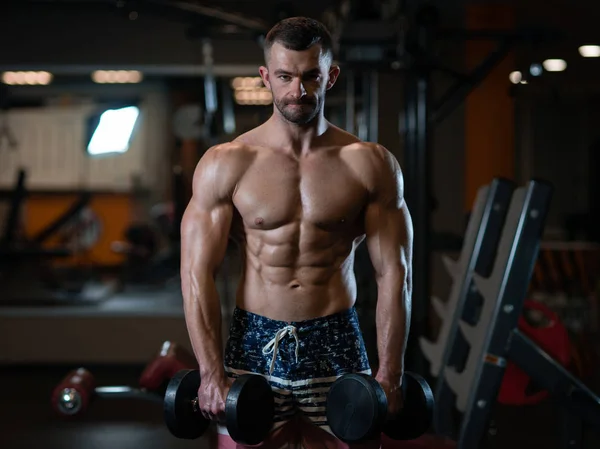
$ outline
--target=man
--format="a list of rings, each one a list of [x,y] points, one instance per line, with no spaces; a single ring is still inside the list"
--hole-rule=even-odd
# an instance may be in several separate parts
[[[391,413],[401,408],[400,386],[405,346],[409,328],[411,284],[412,224],[404,199],[402,174],[396,159],[380,145],[363,142],[325,120],[323,109],[326,91],[335,84],[341,69],[332,64],[332,37],[320,22],[300,17],[283,20],[272,28],[264,40],[265,64],[259,71],[265,86],[273,92],[273,115],[263,124],[232,141],[209,149],[198,164],[193,181],[193,196],[182,220],[182,285],[187,326],[202,378],[198,393],[200,408],[206,417],[217,420],[223,413],[225,399],[234,376],[251,371],[267,377],[276,396],[276,415],[272,434],[263,447],[278,447],[300,444],[306,447],[346,447],[330,433],[323,408],[328,388],[338,376],[350,372],[371,372],[355,309],[356,283],[353,271],[354,252],[365,239],[377,278],[378,298],[376,317],[379,365],[376,377],[386,392]],[[213,278],[225,254],[228,237],[237,241],[242,247],[243,268],[226,349],[222,350],[220,304]],[[224,428],[219,427],[219,448],[237,447]],[[367,445],[379,447],[379,440]]]

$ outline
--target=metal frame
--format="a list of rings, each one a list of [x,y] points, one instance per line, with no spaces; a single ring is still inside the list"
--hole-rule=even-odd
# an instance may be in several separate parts
[[[545,390],[549,391],[555,399],[571,413],[577,416],[584,422],[598,430],[600,419],[600,397],[578,379],[517,329],[513,329],[508,340],[507,357],[532,378],[535,383]]]
[[[467,75],[463,75],[453,84],[433,107],[433,112],[431,116],[431,122],[435,124],[439,124],[453,112],[459,105],[463,103],[471,92],[486,79],[491,72],[499,63],[503,61],[515,45],[516,42],[510,38],[505,38],[498,44],[497,48],[493,51],[474,69]]]
[[[458,426],[454,419],[455,403],[455,394],[445,381],[444,372],[446,366],[453,366],[460,372],[468,354],[468,343],[458,330],[460,318],[467,323],[476,324],[482,299],[473,284],[473,273],[485,276],[489,275],[515,185],[508,180],[497,178],[491,184],[480,189],[469,222],[461,254],[457,262],[445,257],[444,262],[453,280],[453,285],[448,300],[444,303],[436,298],[432,298],[436,312],[442,321],[436,343],[431,343],[421,337],[421,347],[430,363],[430,374],[438,379],[434,389],[436,404],[434,419],[434,426],[437,433],[454,438]],[[467,379],[462,380],[468,384]]]
[[[2,237],[0,240],[0,246],[6,247],[13,242],[17,234],[18,222],[20,217],[22,205],[27,194],[25,183],[27,174],[25,170],[22,169],[18,171],[17,178],[10,197],[11,202],[5,223]]]
[[[430,276],[430,245],[431,227],[430,212],[431,184],[430,169],[431,141],[426,123],[428,114],[429,96],[430,92],[428,74],[422,73],[415,76],[409,76],[407,82],[405,119],[406,123],[404,164],[405,168],[404,172],[406,188],[405,198],[411,213],[413,229],[415,228],[413,245],[412,314],[409,338],[406,350],[406,365],[412,370],[419,372],[425,372],[424,362],[418,351],[417,345],[418,337],[426,334],[426,324],[428,313],[428,307]]]
[[[436,30],[432,21],[428,20],[423,23],[417,23],[409,40],[412,44],[408,48],[414,59],[414,63],[409,68],[405,90],[405,169],[407,202],[411,210],[413,226],[416,230],[413,245],[414,265],[413,293],[414,303],[411,333],[423,336],[428,319],[431,237],[430,202],[431,194],[431,173],[430,160],[433,143],[430,127],[439,124],[452,113],[506,56],[517,43],[526,42],[547,42],[561,37],[557,32],[545,29],[524,29],[516,31],[488,30]],[[500,41],[497,47],[469,74],[463,74],[438,63],[430,57],[431,49],[435,39],[486,40]],[[431,73],[436,70],[452,75],[457,80],[440,98],[436,104],[432,104]],[[412,370],[425,372],[423,356],[416,351],[417,339],[410,339],[407,351],[407,364]]]
[[[446,379],[455,391],[465,381],[460,377],[468,374],[470,378],[468,395],[457,398],[457,408],[463,412],[462,423],[458,445],[460,449],[474,449],[479,447],[487,427],[491,409],[496,397],[505,371],[507,354],[507,343],[512,333],[517,327],[530,279],[536,259],[553,188],[547,184],[539,181],[530,181],[527,188],[520,188],[515,191],[494,262],[494,268],[488,278],[474,274],[474,281],[484,300],[481,316],[475,327],[462,321],[459,326],[470,345],[469,357],[464,371],[460,374],[450,368],[446,368]]]
[[[178,9],[196,15],[216,19],[234,25],[258,32],[267,32],[269,28],[268,24],[262,20],[244,15],[226,11],[222,9],[200,4],[201,3],[181,0],[143,0],[143,2]]]

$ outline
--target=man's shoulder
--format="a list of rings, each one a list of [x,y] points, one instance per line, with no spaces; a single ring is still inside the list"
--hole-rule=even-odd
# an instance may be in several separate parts
[[[242,143],[233,141],[218,144],[211,147],[204,153],[197,166],[194,177],[194,183],[198,185],[207,185],[207,183],[218,186],[218,190],[224,192],[229,195],[235,186],[242,177],[254,159],[256,150]]]
[[[352,143],[341,148],[341,156],[349,161],[361,164],[364,169],[372,169],[376,172],[386,169],[392,168],[396,169],[398,166],[397,158],[386,148],[381,144],[370,142],[361,141]]]
[[[250,145],[240,141],[235,140],[227,142],[220,143],[209,148],[206,152],[204,157],[215,161],[220,159],[241,158],[252,156],[256,151],[256,149]]]
[[[211,147],[204,153],[199,163],[199,168],[211,170],[215,169],[220,171],[239,172],[245,170],[252,162],[256,155],[256,149],[241,142],[232,141],[218,144]]]
[[[402,174],[399,163],[396,158],[387,148],[377,143],[360,141],[343,147],[341,151],[341,157],[352,170],[368,191],[374,193],[381,190],[387,186],[395,185],[400,189],[402,184]]]

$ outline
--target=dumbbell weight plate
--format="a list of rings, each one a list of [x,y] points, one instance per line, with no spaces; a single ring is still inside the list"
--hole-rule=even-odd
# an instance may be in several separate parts
[[[428,383],[420,376],[414,373],[409,372],[405,372],[402,385],[403,395],[403,407],[400,413],[388,420],[384,426],[383,431],[388,437],[398,440],[410,440],[418,438],[428,431],[432,421],[434,404],[434,395]]]
[[[233,440],[240,444],[247,445],[255,445],[263,442],[272,428],[274,416],[274,396],[271,387],[266,379],[260,375],[246,374],[237,378],[231,387],[227,397],[225,411],[227,430]]]
[[[362,442],[376,437],[381,433],[382,425],[387,413],[387,399],[382,388],[373,377],[361,374],[348,374],[339,378],[333,383],[327,396],[326,411],[329,426],[336,437],[347,443],[353,443]]]
[[[166,424],[169,430],[175,437],[183,439],[196,439],[202,436],[211,423],[199,412],[194,411],[192,402],[197,396],[198,390],[200,386],[200,375],[198,370],[181,370],[170,381],[167,387],[164,400],[164,416]]]

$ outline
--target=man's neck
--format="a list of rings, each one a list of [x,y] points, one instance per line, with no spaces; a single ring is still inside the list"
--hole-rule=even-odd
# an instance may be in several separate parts
[[[282,147],[290,150],[299,156],[304,153],[308,152],[315,147],[315,141],[321,137],[326,132],[329,127],[329,123],[324,117],[322,112],[309,123],[305,125],[299,125],[291,123],[280,115],[276,113],[271,117],[270,121],[279,142]]]

